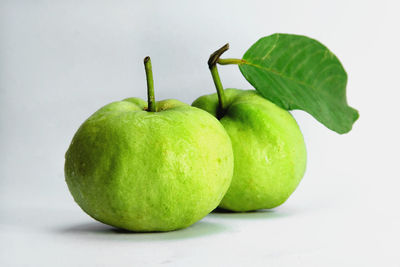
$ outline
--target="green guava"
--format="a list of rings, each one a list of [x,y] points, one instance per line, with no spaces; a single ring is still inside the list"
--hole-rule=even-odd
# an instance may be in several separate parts
[[[227,109],[220,111],[217,93],[200,97],[191,105],[205,110],[214,116],[219,118],[231,139],[234,155],[234,172],[231,185],[219,206],[224,209],[235,211],[248,211],[260,209],[270,209],[278,206],[285,202],[294,191],[303,177],[306,166],[306,150],[304,140],[298,125],[289,112],[279,107],[261,96],[253,90],[224,89]]]
[[[187,227],[201,219],[218,206],[230,184],[233,171],[233,154],[230,138],[218,120],[204,111],[175,100],[166,100],[155,103],[157,112],[147,112],[147,102],[137,98],[131,98],[111,103],[98,110],[83,123],[75,135],[66,154],[65,169],[65,178],[73,198],[86,213],[95,219],[106,224],[133,231],[167,231]]]

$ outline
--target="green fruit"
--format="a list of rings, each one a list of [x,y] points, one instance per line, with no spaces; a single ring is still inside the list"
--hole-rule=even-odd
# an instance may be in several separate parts
[[[234,154],[234,172],[231,185],[220,204],[221,208],[236,211],[245,211],[274,208],[284,203],[296,188],[304,174],[306,165],[306,149],[302,134],[296,122],[289,112],[268,101],[253,90],[224,89],[225,110],[220,110],[218,96],[214,94],[203,96],[194,101],[192,105],[207,111],[215,117],[219,117],[222,124],[231,138]]]
[[[155,103],[149,88],[149,104],[158,112],[148,112],[146,101],[136,98],[131,98],[108,104],[97,111],[82,124],[74,137],[66,155],[65,176],[69,189],[75,200],[84,211],[96,220],[116,227],[134,231],[168,231],[186,227],[201,219],[218,206],[230,184],[233,171],[233,155],[231,143],[228,135],[217,119],[204,111],[185,104],[177,100],[166,100]]]

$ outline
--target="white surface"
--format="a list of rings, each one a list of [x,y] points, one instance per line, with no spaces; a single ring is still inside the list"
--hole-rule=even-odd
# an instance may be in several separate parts
[[[400,98],[399,73],[398,1],[344,1],[156,1],[4,1],[0,4],[0,266],[150,266],[159,265],[182,266],[400,266],[399,251],[400,230],[399,202],[399,121],[398,102]],[[294,112],[306,139],[309,157],[308,170],[298,189],[284,205],[274,211],[243,214],[229,214],[213,213],[188,229],[169,233],[135,234],[117,232],[91,219],[79,209],[68,192],[63,175],[64,154],[75,131],[82,121],[104,104],[130,96],[146,97],[145,80],[142,60],[147,54],[152,57],[157,99],[176,98],[189,103],[198,96],[215,91],[206,64],[210,53],[228,41],[232,45],[226,56],[239,57],[256,39],[275,32],[287,32],[308,35],[327,45],[341,60],[349,74],[348,93],[349,103],[360,111],[361,117],[350,134],[341,136],[329,131],[303,112]],[[235,67],[220,67],[224,87],[250,87]]]

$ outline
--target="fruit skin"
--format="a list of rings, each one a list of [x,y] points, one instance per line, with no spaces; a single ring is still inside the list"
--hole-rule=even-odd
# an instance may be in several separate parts
[[[234,172],[231,185],[219,206],[224,209],[235,211],[248,211],[260,209],[270,209],[283,204],[296,188],[304,174],[306,166],[306,149],[302,134],[296,122],[289,112],[268,101],[253,90],[224,89],[227,102],[227,107],[220,121],[231,138],[234,154]],[[193,102],[193,106],[204,109],[214,116],[217,116],[218,106],[218,98],[216,93],[202,96]]]
[[[206,112],[183,103],[177,100],[165,100],[156,103],[158,112],[145,112],[147,103],[139,98],[130,98],[122,101],[110,103],[96,112],[83,123],[75,135],[66,154],[65,169],[65,178],[71,193],[80,207],[93,218],[106,224],[133,231],[168,231],[186,227],[201,219],[218,206],[230,184],[233,171],[233,155],[231,143],[228,135],[218,120]]]

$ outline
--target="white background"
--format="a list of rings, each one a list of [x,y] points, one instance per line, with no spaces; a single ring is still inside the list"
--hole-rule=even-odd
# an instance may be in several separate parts
[[[151,266],[156,265],[183,266],[400,266],[400,230],[399,119],[398,104],[400,96],[399,7],[395,1],[181,1],[0,1],[0,266]],[[227,42],[232,46],[225,56],[239,57],[259,38],[277,32],[303,34],[317,39],[330,48],[341,60],[349,75],[348,102],[360,111],[360,117],[349,134],[339,135],[330,131],[302,111],[293,112],[305,136],[308,152],[308,169],[300,186],[285,204],[273,211],[242,214],[213,213],[187,229],[169,233],[137,234],[121,233],[91,219],[74,203],[65,183],[63,174],[64,154],[75,131],[86,118],[104,104],[132,96],[146,97],[145,78],[142,59],[149,54],[152,58],[157,99],[174,98],[190,103],[200,95],[213,92],[214,88],[206,63],[211,52]],[[235,66],[219,67],[224,87],[250,88]]]

